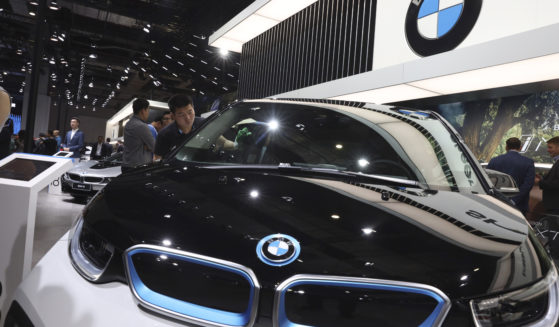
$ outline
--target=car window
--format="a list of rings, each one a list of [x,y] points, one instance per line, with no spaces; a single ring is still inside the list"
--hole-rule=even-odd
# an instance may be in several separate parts
[[[241,165],[283,165],[318,167],[407,179],[421,182],[440,189],[456,189],[460,186],[452,171],[441,147],[432,135],[426,136],[418,126],[414,126],[408,122],[384,114],[357,108],[343,109],[281,103],[258,103],[248,102],[239,104],[214,119],[183,145],[176,155],[176,159],[204,164]],[[460,153],[453,144],[451,147],[460,162]],[[471,183],[465,183],[462,187],[471,188]],[[444,138],[450,139],[447,131]],[[445,129],[441,127],[439,133]]]

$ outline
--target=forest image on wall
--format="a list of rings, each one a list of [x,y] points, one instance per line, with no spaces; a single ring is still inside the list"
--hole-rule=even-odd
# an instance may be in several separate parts
[[[523,155],[532,158],[536,162],[552,163],[552,161],[546,150],[546,140],[554,136],[559,136],[559,89],[532,94],[507,97],[470,102],[462,102],[439,105],[438,110],[458,131],[463,137],[465,142],[479,160],[486,163],[493,157],[505,153],[505,140],[511,137],[517,137],[521,139],[523,144],[522,151]]]

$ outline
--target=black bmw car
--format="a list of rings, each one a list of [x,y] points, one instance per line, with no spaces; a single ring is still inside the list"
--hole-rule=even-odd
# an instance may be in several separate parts
[[[48,253],[18,289],[7,316],[8,326],[29,324],[37,326],[327,326],[555,326],[559,316],[557,269],[525,218],[491,184],[487,176],[455,131],[436,113],[389,106],[321,101],[260,100],[239,102],[215,114],[165,161],[140,167],[113,180],[88,203],[71,232]]]

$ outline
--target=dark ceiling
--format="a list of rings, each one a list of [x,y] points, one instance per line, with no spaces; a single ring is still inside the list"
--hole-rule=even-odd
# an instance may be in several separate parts
[[[108,118],[134,97],[142,97],[166,102],[170,96],[177,93],[186,93],[193,96],[199,107],[206,106],[216,98],[236,91],[240,56],[232,52],[222,56],[217,49],[207,45],[207,37],[249,5],[253,0],[62,0],[55,1],[45,0],[46,29],[42,29],[44,44],[42,49],[41,74],[48,78],[48,87],[45,92],[52,97],[51,103],[60,109],[80,110],[80,114],[98,116]],[[37,2],[24,0],[0,0],[0,85],[7,89],[18,104],[22,102],[26,75],[30,74],[34,48]]]

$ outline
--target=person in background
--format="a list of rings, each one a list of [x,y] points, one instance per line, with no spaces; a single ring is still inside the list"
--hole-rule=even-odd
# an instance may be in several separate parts
[[[62,139],[60,135],[59,136],[60,132],[59,130],[53,130],[53,135],[57,143],[57,149],[59,150],[61,149]]]
[[[17,134],[16,138],[15,139],[15,151],[13,152],[23,152],[24,150],[24,146],[26,134],[26,131],[24,130],[20,130]]]
[[[12,151],[10,150],[10,146],[13,132],[14,130],[14,126],[12,118],[8,118],[3,126],[0,131],[0,159],[2,159],[9,155]]]
[[[521,142],[518,138],[514,137],[506,140],[506,149],[507,153],[496,157],[490,160],[487,168],[505,173],[513,177],[519,188],[520,192],[511,199],[515,204],[515,205],[525,216],[529,208],[528,205],[530,191],[534,185],[535,171],[534,161],[532,159],[522,156],[519,152],[521,148]]]
[[[544,176],[537,175],[535,181],[542,190],[542,201],[547,213],[554,215],[559,215],[559,143],[559,136],[555,136],[547,141],[547,151],[553,159],[554,163],[549,172]]]
[[[154,159],[157,160],[161,159],[184,141],[190,134],[194,130],[203,122],[203,118],[195,117],[195,112],[192,99],[186,95],[180,94],[174,96],[169,100],[168,104],[171,111],[171,115],[174,121],[166,127],[160,131],[155,144]]]
[[[79,158],[81,149],[84,147],[84,133],[79,130],[80,120],[76,117],[72,117],[70,121],[71,130],[67,132],[65,142],[62,146],[64,151],[69,151],[73,152],[71,158]]]
[[[161,129],[165,128],[166,127],[173,122],[172,115],[170,111],[165,111],[165,112],[161,118]]]
[[[98,136],[98,142],[92,146],[91,156],[93,160],[99,160],[104,158],[110,155],[112,151],[111,152],[110,146],[108,143],[104,143],[103,141],[103,137],[102,136]]]
[[[133,116],[126,124],[124,130],[124,148],[122,170],[124,172],[131,169],[136,166],[151,162],[153,157],[152,153],[155,145],[155,141],[146,122],[149,115],[149,103],[147,100],[139,98],[133,102]]]
[[[155,120],[152,123],[148,124],[148,128],[149,128],[152,135],[154,139],[154,141],[157,137],[158,132],[160,128],[160,123]]]
[[[42,133],[39,134],[39,138],[36,139],[35,143],[35,147],[33,151],[33,153],[45,155],[52,155],[57,152],[56,146],[56,142],[52,136],[52,131],[48,131],[48,134]]]
[[[117,143],[116,151],[117,153],[125,151],[124,150],[124,146],[122,141],[120,140],[118,140]]]

